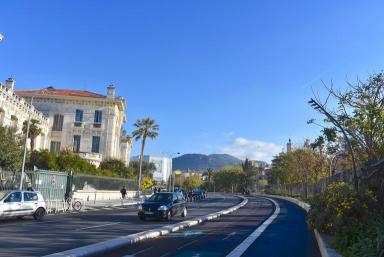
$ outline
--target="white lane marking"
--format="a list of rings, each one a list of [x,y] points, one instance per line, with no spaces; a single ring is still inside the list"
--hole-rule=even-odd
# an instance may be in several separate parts
[[[225,240],[232,236],[233,236],[237,233],[235,232],[233,232],[229,234],[224,238],[221,240]]]
[[[225,257],[240,257],[251,245],[265,230],[274,220],[278,215],[280,211],[280,208],[277,202],[272,199],[262,197],[265,199],[272,201],[276,207],[274,213],[264,222],[250,235],[232,251]]]
[[[132,254],[133,255],[128,255],[131,256],[135,256],[142,253],[146,252],[152,249],[154,247],[150,247],[148,248],[147,248]]]
[[[85,230],[95,228],[104,227],[114,225],[121,223],[122,222],[113,222],[115,223],[110,223],[101,225],[93,226],[83,228],[79,228],[75,230]]]
[[[198,241],[199,240],[194,240],[181,246],[177,248],[179,250],[185,247],[194,243]]]

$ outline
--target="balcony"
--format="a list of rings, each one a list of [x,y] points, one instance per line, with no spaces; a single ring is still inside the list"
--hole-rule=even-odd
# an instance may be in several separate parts
[[[93,164],[94,164],[97,168],[102,160],[102,154],[100,153],[81,152],[80,152],[78,153],[77,153],[81,158],[86,160]]]

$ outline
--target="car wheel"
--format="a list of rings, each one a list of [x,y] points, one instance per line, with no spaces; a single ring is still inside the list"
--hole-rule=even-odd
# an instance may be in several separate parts
[[[185,206],[181,214],[181,217],[186,217],[187,215],[187,209]]]
[[[140,215],[142,216],[139,216],[139,219],[143,221],[147,219],[146,218],[144,215]]]
[[[45,217],[46,212],[44,208],[39,207],[35,212],[33,215],[33,216],[35,220],[39,220],[43,219],[44,215]]]

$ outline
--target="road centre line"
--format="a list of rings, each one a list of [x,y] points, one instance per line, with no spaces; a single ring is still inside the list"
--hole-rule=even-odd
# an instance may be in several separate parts
[[[114,225],[121,223],[122,222],[113,222],[115,223],[110,223],[101,225],[93,226],[83,228],[79,228],[75,230],[85,230],[95,228],[104,227]]]

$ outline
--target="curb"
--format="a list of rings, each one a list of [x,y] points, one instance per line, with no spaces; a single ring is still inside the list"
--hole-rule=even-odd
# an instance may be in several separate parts
[[[240,203],[227,209],[210,214],[198,217],[178,223],[157,228],[150,230],[137,233],[93,244],[69,250],[57,253],[46,255],[46,257],[85,257],[103,254],[120,248],[126,246],[148,239],[155,238],[166,235],[170,233],[174,232],[197,225],[203,222],[212,220],[216,219],[222,215],[228,214],[244,206],[248,201],[248,199],[242,196],[236,195],[238,197],[244,200]]]
[[[322,257],[343,257],[334,251],[336,250],[329,248],[328,248],[323,238],[319,232],[315,229],[314,228],[314,232],[317,243]],[[280,196],[276,195],[266,195],[264,196],[272,197],[285,200],[293,203],[297,205],[303,209],[308,213],[310,209],[310,204],[301,201],[291,197]]]

